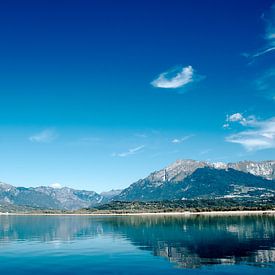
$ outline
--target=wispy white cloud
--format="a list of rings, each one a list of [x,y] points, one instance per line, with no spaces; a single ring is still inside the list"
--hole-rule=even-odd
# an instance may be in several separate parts
[[[171,142],[175,144],[182,143],[182,140],[177,138],[176,138],[171,141]]]
[[[195,135],[189,135],[179,138],[174,138],[171,142],[175,144],[179,144],[182,143],[187,140],[194,136]]]
[[[127,156],[136,154],[140,151],[146,146],[144,145],[139,146],[134,148],[131,148],[124,152],[118,153],[113,153],[112,156],[117,157],[127,157]]]
[[[140,138],[146,138],[149,136],[147,134],[143,133],[135,133],[134,136]]]
[[[151,82],[151,85],[157,88],[166,88],[174,89],[183,87],[190,83],[201,80],[203,78],[200,76],[196,75],[195,71],[192,66],[188,65],[190,66],[184,67],[180,66],[176,68],[167,71],[160,74],[156,79]]]
[[[249,53],[242,54],[245,56],[253,59],[270,53],[274,51],[275,51],[275,4],[273,4],[270,10],[266,13],[262,15],[262,19],[264,20],[265,24],[265,33],[264,35],[265,45],[263,48],[252,54],[247,54]]]
[[[268,16],[263,15],[263,18],[266,22],[266,27],[265,38],[268,42],[269,45],[275,49],[275,2],[272,6],[269,14],[266,15]]]
[[[265,96],[269,99],[275,100],[275,68],[271,68],[262,74],[254,83],[256,87],[257,90],[261,92]]]
[[[268,49],[261,50],[251,55],[248,55],[248,57],[252,57],[255,58],[266,54],[271,52],[275,51],[275,47],[271,46],[273,47],[266,48]]]
[[[31,142],[44,143],[49,143],[55,140],[58,136],[58,135],[55,130],[51,129],[46,129],[29,137],[29,139]]]
[[[275,117],[270,118],[265,120],[259,120],[254,117],[256,116],[250,116],[246,118],[242,116],[242,119],[232,121],[232,123],[237,123],[244,127],[244,129],[234,134],[232,134],[226,137],[226,142],[236,143],[241,145],[248,151],[252,151],[266,149],[275,148]]]
[[[261,17],[265,24],[265,28],[263,38],[263,46],[255,52],[251,54],[247,53],[244,53],[243,56],[249,58],[250,61],[249,64],[253,64],[259,57],[266,55],[273,57],[275,50],[275,2],[269,10],[265,13]],[[265,97],[269,99],[275,100],[275,68],[274,66],[264,71],[260,77],[253,82],[253,89],[257,90]]]

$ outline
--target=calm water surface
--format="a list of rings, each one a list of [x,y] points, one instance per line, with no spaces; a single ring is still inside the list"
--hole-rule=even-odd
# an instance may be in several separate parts
[[[169,216],[159,217],[124,216],[120,217],[64,216],[0,216],[0,274],[142,274],[275,274],[275,217],[266,215],[253,216],[213,217],[208,216],[176,217]]]

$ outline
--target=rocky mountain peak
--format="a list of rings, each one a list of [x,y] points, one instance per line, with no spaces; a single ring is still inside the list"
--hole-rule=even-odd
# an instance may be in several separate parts
[[[240,171],[262,177],[270,180],[275,179],[275,160],[255,162],[257,161],[242,161],[234,163],[214,162],[198,161],[190,159],[184,159],[182,160],[178,160],[172,163],[163,169],[154,172],[149,175],[147,179],[152,182],[159,183],[167,181],[171,181],[175,182],[183,180],[185,177],[190,175],[199,168],[209,167],[217,169],[227,169],[231,168]]]
[[[196,169],[205,167],[208,163],[189,159],[184,159],[186,160],[178,160],[169,165],[163,169],[156,171],[149,175],[148,180],[150,180],[154,182],[173,181],[179,181],[181,180],[187,176],[193,173]]]
[[[262,161],[258,162],[254,161],[243,161],[235,163],[228,163],[226,167],[252,174],[256,176],[260,176],[262,177],[270,180],[275,179],[275,161],[273,160],[268,160],[266,161]]]
[[[0,183],[0,189],[3,190],[8,191],[12,189],[14,189],[14,185],[13,187],[12,185],[1,182]]]

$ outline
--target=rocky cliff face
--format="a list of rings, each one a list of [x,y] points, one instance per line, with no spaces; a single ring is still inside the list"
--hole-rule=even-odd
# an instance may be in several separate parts
[[[240,171],[253,174],[253,175],[260,176],[262,177],[270,180],[275,179],[275,161],[263,161],[259,162],[249,161],[245,161],[241,162],[233,163],[228,163],[225,167],[230,168]]]
[[[196,169],[201,168],[202,168],[208,165],[206,162],[202,162],[193,160],[178,160],[163,169],[152,173],[149,175],[147,179],[152,182],[159,183],[163,182],[164,181],[180,181],[184,179],[187,176],[193,173]]]
[[[186,160],[178,160],[164,168],[158,171],[152,173],[148,176],[148,180],[153,182],[172,181],[179,181],[183,180],[186,176],[191,175],[195,170],[199,168],[210,167],[217,169],[226,169],[230,168],[247,173],[250,173],[257,176],[260,176],[267,179],[275,179],[275,161],[263,161],[259,162],[249,161],[245,161],[233,163],[211,162],[197,161],[188,159]]]

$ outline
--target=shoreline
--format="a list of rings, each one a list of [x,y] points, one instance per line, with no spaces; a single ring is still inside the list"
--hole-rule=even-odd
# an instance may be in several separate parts
[[[6,213],[0,212],[0,216],[196,216],[201,215],[205,216],[210,215],[227,216],[238,215],[265,215],[263,214],[275,215],[275,210],[245,210],[243,211],[238,210],[234,211],[217,211],[195,212],[155,212],[157,213],[151,212],[129,213]]]

